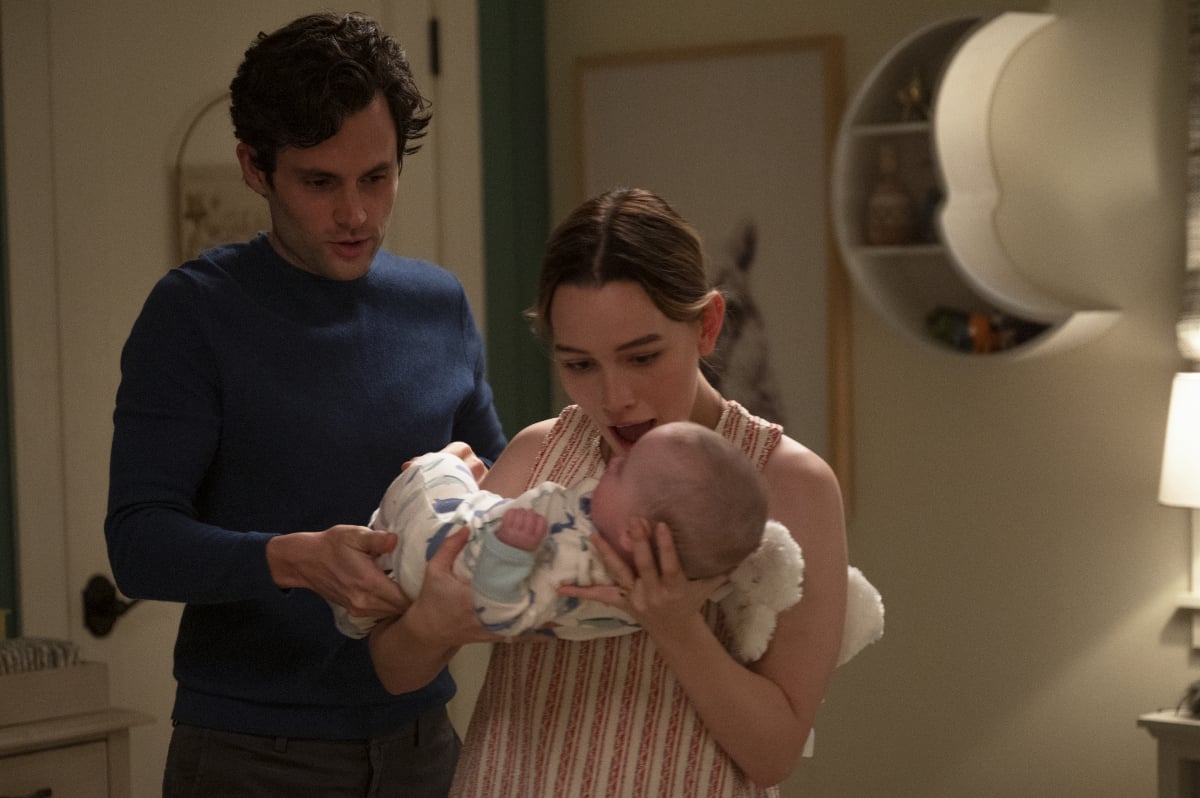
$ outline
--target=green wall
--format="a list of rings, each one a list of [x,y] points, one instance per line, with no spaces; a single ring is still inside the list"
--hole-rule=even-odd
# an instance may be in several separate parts
[[[495,392],[495,404],[506,432],[510,437],[523,427],[553,414],[548,358],[520,315],[532,303],[542,252],[549,231],[547,143],[543,5],[541,0],[478,0],[483,159],[485,266],[489,379]]]

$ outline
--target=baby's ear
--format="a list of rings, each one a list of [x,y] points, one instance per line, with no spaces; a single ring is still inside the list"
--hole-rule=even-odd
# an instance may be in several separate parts
[[[630,533],[629,525],[626,524],[621,526],[614,537],[615,541],[623,551],[630,551],[632,548],[632,537]]]
[[[634,523],[649,523],[640,519],[630,519],[627,523],[622,525],[609,539],[610,545],[623,560],[632,565],[632,555],[634,542],[631,530]],[[657,552],[653,542],[653,536],[650,534],[649,541],[657,558]]]

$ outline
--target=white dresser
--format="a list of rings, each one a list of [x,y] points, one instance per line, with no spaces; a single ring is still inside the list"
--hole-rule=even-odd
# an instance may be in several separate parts
[[[1158,795],[1162,798],[1197,798],[1200,794],[1200,719],[1168,710],[1141,715],[1137,721],[1138,725],[1147,729],[1157,742]]]
[[[0,675],[0,798],[68,797],[81,798],[128,798],[130,791],[129,728],[154,720],[143,713],[109,706],[107,667],[102,663],[84,662],[74,665],[31,672]]]

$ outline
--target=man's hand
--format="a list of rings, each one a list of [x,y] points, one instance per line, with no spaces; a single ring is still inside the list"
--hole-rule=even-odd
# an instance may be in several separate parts
[[[274,582],[282,588],[306,588],[314,591],[330,602],[344,607],[353,616],[384,617],[404,613],[411,603],[397,584],[384,574],[374,561],[375,557],[393,550],[397,542],[396,534],[353,525],[338,525],[320,532],[299,532],[277,536],[267,543],[268,562]]]

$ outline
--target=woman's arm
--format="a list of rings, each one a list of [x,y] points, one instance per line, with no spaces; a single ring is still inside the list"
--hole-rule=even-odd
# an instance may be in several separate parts
[[[750,778],[763,785],[780,783],[791,772],[802,753],[834,671],[844,626],[847,570],[844,520],[840,492],[832,471],[816,455],[784,437],[765,468],[770,516],[787,526],[800,545],[806,559],[802,601],[779,615],[776,631],[764,656],[747,668],[738,664],[710,634],[706,639],[694,631],[696,643],[665,636],[655,641],[714,737]]]
[[[762,785],[778,784],[791,772],[802,753],[836,663],[845,617],[847,565],[840,491],[831,470],[815,454],[784,437],[765,468],[770,516],[787,526],[801,546],[805,557],[804,599],[780,615],[772,642],[761,659],[747,667],[734,660],[706,625],[699,608],[712,586],[686,580],[675,557],[668,530],[662,525],[654,532],[659,550],[659,566],[655,566],[646,530],[633,535],[638,577],[631,587],[625,580],[634,577],[609,554],[604,561],[619,583],[630,589],[626,600],[611,593],[605,597],[592,589],[588,597],[606,600],[630,612],[654,639],[660,655],[675,674],[704,723],[718,743],[751,780]]]
[[[370,634],[371,659],[382,683],[388,691],[397,694],[419,689],[435,677],[462,645],[472,642],[491,642],[502,638],[485,631],[475,612],[471,586],[453,573],[453,560],[467,543],[467,534],[464,529],[447,539],[427,564],[420,593],[404,615],[380,623]],[[513,439],[481,481],[481,487],[505,497],[517,496],[523,490],[551,419],[525,429]]]
[[[383,686],[394,695],[423,688],[444,668],[462,645],[472,642],[489,642],[497,638],[484,630],[475,614],[470,586],[453,573],[454,560],[468,542],[468,531],[464,528],[447,538],[427,564],[419,595],[404,614],[381,621],[372,631],[369,640],[372,662]]]

